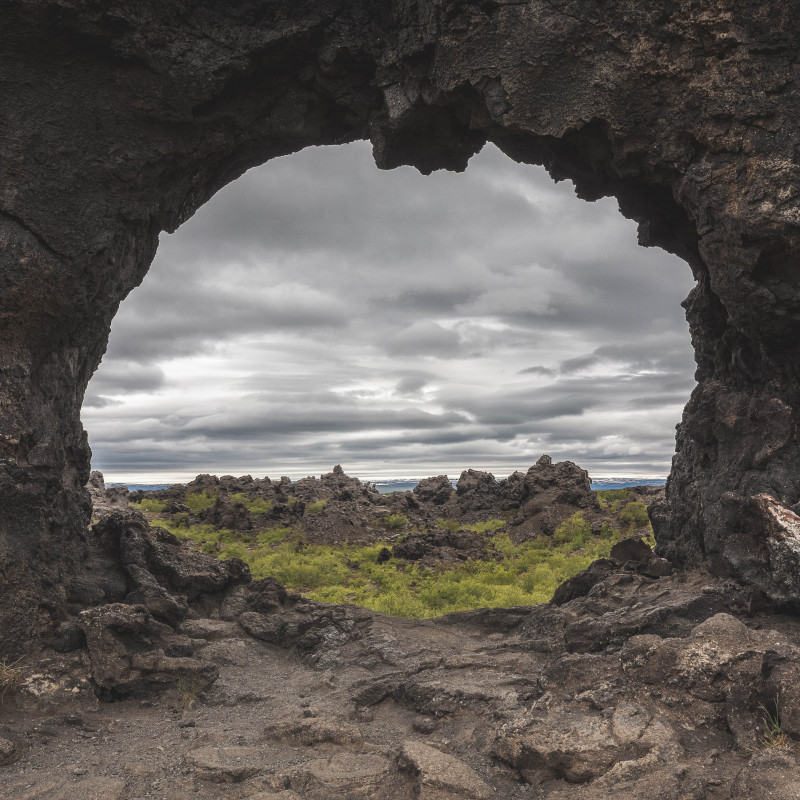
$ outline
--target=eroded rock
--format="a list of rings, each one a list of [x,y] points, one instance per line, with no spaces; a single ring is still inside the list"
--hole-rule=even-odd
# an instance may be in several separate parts
[[[421,742],[408,741],[403,744],[396,760],[400,769],[412,772],[417,784],[414,794],[422,800],[447,800],[461,798],[472,800],[488,800],[493,794],[491,789],[476,772],[457,758]]]
[[[583,713],[563,707],[548,709],[547,713],[534,718],[520,729],[505,734],[496,741],[492,752],[521,772],[531,784],[554,778],[561,778],[570,783],[585,783],[606,774],[616,763],[636,761],[654,753],[656,762],[662,766],[675,760],[682,753],[677,738],[669,725],[657,719],[640,704],[624,703],[615,708],[610,707],[599,713]]]
[[[252,747],[211,746],[195,750],[188,754],[187,760],[196,770],[199,778],[216,783],[238,783],[265,771],[268,766],[268,760],[266,755],[261,749]]]
[[[170,629],[156,622],[144,606],[112,604],[81,612],[79,623],[86,636],[89,667],[92,680],[101,696],[108,697],[122,696],[148,688],[175,684],[181,678],[193,680],[209,686],[217,676],[217,669],[212,665],[192,658],[167,656],[163,648],[169,644]]]

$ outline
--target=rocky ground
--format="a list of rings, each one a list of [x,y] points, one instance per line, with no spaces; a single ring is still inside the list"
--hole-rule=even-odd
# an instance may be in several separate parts
[[[222,562],[188,547],[116,502],[113,491],[93,530],[121,574],[100,563],[72,591],[76,615],[61,626],[44,653],[0,668],[0,777],[7,800],[109,799],[308,800],[364,798],[441,800],[503,798],[703,800],[799,800],[800,791],[800,621],[767,605],[758,593],[700,570],[664,574],[661,561],[641,541],[624,540],[604,559],[561,587],[550,605],[466,612],[428,621],[387,617],[352,606],[322,605],[289,593],[273,580],[252,582],[237,561]]]
[[[600,505],[587,472],[570,461],[554,463],[546,454],[525,473],[517,472],[499,481],[490,473],[470,469],[463,472],[454,488],[446,475],[423,479],[413,490],[381,495],[374,486],[349,476],[337,465],[331,473],[299,480],[200,475],[186,485],[178,484],[162,490],[128,492],[123,486],[105,490],[101,473],[92,473],[91,489],[96,515],[133,504],[145,510],[150,520],[162,519],[186,528],[201,525],[223,528],[245,537],[267,528],[301,526],[304,543],[367,543],[402,540],[393,550],[397,556],[411,560],[429,559],[433,563],[485,556],[487,538],[466,527],[491,520],[505,522],[505,530],[515,543],[553,534],[559,525],[578,511],[598,534],[603,523],[617,521]],[[625,502],[640,500],[646,504],[663,499],[663,487],[634,486]]]

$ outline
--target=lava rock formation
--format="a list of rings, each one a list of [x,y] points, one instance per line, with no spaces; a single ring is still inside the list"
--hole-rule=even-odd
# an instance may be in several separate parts
[[[798,397],[800,295],[796,267],[800,247],[798,18],[788,0],[696,2],[692,0],[462,3],[347,0],[218,3],[214,0],[76,2],[72,0],[9,0],[3,6],[0,149],[0,399],[0,621],[9,653],[57,626],[67,604],[67,587],[98,547],[87,533],[90,453],[79,416],[84,390],[103,353],[118,304],[148,271],[161,230],[173,231],[220,188],[257,163],[310,146],[370,138],[379,168],[410,164],[425,172],[442,168],[461,170],[487,140],[518,161],[544,164],[554,179],[571,178],[584,200],[614,194],[623,214],[638,221],[641,244],[663,247],[688,261],[698,283],[685,303],[696,354],[698,384],[684,412],[665,503],[652,513],[661,553],[677,563],[710,562],[716,571],[749,582],[780,603],[796,607],[800,599],[793,581],[774,578],[794,557],[800,496]]]

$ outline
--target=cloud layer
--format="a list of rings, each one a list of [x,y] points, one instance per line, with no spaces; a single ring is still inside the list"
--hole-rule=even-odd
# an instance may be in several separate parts
[[[251,171],[220,193],[172,236],[164,235],[150,274],[123,304],[113,326],[108,353],[90,385],[83,414],[97,467],[111,480],[174,480],[200,472],[303,475],[328,470],[335,462],[364,477],[419,476],[479,467],[501,474],[527,467],[543,453],[574,460],[597,475],[667,474],[674,444],[674,426],[693,385],[694,364],[680,302],[692,286],[688,266],[661,251],[637,247],[635,224],[621,217],[612,198],[589,204],[577,200],[569,183],[554,184],[541,168],[515,164],[490,145],[474,158],[465,174],[437,173],[424,178],[409,167],[383,173],[375,168],[366,142],[333,148],[312,148]]]

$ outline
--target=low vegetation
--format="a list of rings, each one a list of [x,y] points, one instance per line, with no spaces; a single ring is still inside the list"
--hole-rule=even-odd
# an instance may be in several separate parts
[[[234,493],[229,496],[231,503],[239,503],[245,506],[248,512],[253,515],[257,515],[269,513],[275,504],[270,500],[266,500],[262,498],[252,499],[248,498],[246,494],[242,493]]]
[[[131,503],[134,507],[141,511],[159,513],[166,507],[166,503],[155,499],[145,498],[139,503]]]
[[[185,504],[192,512],[197,513],[214,505],[217,499],[217,492],[204,491],[195,493],[187,492],[185,496]]]
[[[305,504],[304,515],[308,515],[312,516],[320,514],[323,510],[327,502],[325,498]]]
[[[762,739],[765,749],[781,748],[789,746],[790,742],[789,736],[783,729],[781,721],[779,705],[781,700],[778,696],[775,700],[767,705],[762,704],[764,731]]]
[[[22,670],[16,665],[20,662],[10,662],[6,660],[0,660],[0,704],[5,699],[6,695],[14,693],[23,684],[23,675]]]
[[[515,544],[504,531],[494,532],[506,524],[500,519],[466,526],[455,522],[456,529],[468,529],[487,534],[487,559],[472,559],[454,566],[427,567],[397,559],[380,562],[378,556],[387,543],[323,545],[306,543],[302,526],[269,528],[246,536],[208,525],[187,525],[182,521],[155,519],[151,523],[165,528],[179,537],[193,541],[203,551],[224,558],[240,558],[248,564],[255,579],[272,576],[290,589],[322,602],[351,603],[392,615],[423,618],[479,607],[504,607],[535,604],[548,601],[560,583],[588,566],[595,559],[608,556],[612,545],[622,537],[622,532],[607,523],[597,536],[581,513],[574,514],[559,526],[553,535]],[[400,526],[401,520],[389,523],[384,519],[384,527]]]
[[[601,507],[613,513],[617,513],[625,502],[635,500],[635,495],[630,489],[624,488],[619,489],[603,490],[597,490],[595,493]]]
[[[453,520],[442,518],[438,518],[437,523],[438,527],[447,529],[454,533],[459,530],[468,530],[483,534],[498,530],[507,524],[506,520],[494,519],[488,521],[475,523],[464,523],[457,520]]]
[[[401,513],[385,515],[382,521],[384,527],[388,530],[399,530],[405,528],[409,523],[408,517]]]
[[[548,602],[558,586],[597,559],[608,556],[613,545],[626,536],[637,535],[654,545],[646,507],[629,489],[597,491],[603,513],[601,524],[578,511],[563,521],[551,535],[516,543],[509,537],[508,520],[496,518],[474,524],[440,517],[435,526],[452,532],[470,530],[486,538],[484,557],[433,566],[379,554],[397,542],[397,533],[420,534],[404,513],[394,512],[375,519],[375,527],[387,533],[371,543],[322,544],[307,540],[302,522],[259,528],[259,517],[272,511],[273,501],[249,497],[244,493],[230,494],[229,501],[243,505],[254,518],[252,531],[238,532],[208,524],[193,524],[193,516],[187,512],[161,516],[165,503],[147,499],[137,506],[147,512],[152,525],[163,527],[182,539],[190,540],[203,552],[223,558],[239,558],[249,565],[254,578],[274,577],[290,590],[323,602],[357,604],[386,614],[423,618],[479,607],[505,607]],[[186,505],[195,514],[217,502],[216,492],[186,493]],[[303,519],[324,513],[326,499],[304,503]],[[303,502],[291,495],[287,501],[291,508]]]
[[[178,702],[180,707],[188,710],[194,707],[204,691],[209,688],[209,683],[201,678],[194,676],[182,676],[178,681],[176,688],[178,693]]]

